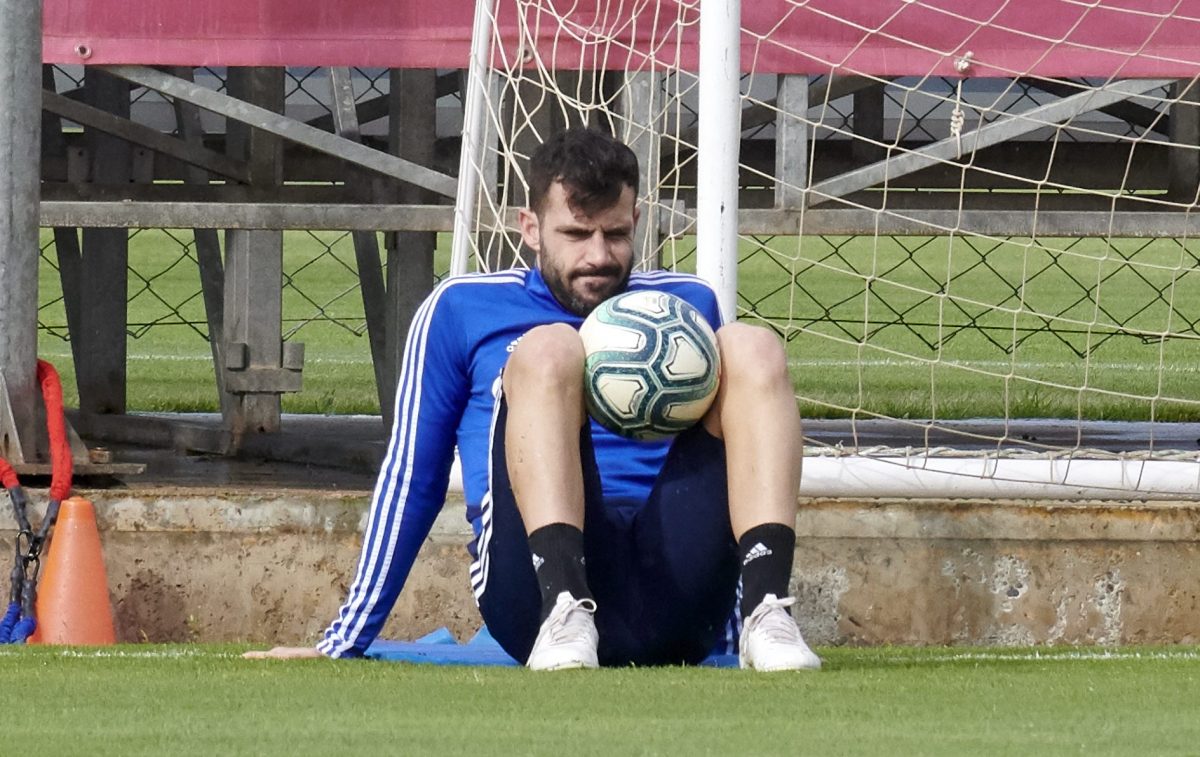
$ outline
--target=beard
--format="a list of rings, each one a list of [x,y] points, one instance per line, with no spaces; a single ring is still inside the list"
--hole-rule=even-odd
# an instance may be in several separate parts
[[[576,315],[585,317],[603,301],[623,291],[626,287],[630,278],[632,265],[626,267],[618,264],[566,272],[557,266],[545,255],[538,255],[538,266],[543,278],[554,297],[565,309]],[[603,277],[603,280],[583,281],[588,277]]]

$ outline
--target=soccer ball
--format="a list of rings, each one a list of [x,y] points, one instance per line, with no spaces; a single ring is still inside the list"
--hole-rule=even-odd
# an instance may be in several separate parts
[[[718,388],[720,365],[715,335],[699,311],[681,298],[663,291],[640,290],[623,293],[603,302],[589,315],[579,330],[585,351],[584,393],[589,414],[603,426],[619,435],[640,440],[658,439],[678,433],[696,423],[711,406]]]

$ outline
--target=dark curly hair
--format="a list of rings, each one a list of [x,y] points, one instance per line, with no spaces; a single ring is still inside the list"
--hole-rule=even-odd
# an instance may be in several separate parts
[[[536,149],[530,161],[528,205],[532,211],[541,214],[547,193],[556,180],[563,184],[570,208],[588,214],[612,206],[617,202],[624,187],[628,186],[637,191],[639,179],[639,168],[636,156],[628,146],[608,134],[592,128],[574,127],[554,134]]]

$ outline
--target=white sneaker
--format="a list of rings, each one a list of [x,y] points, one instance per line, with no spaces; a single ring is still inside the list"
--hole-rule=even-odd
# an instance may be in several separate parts
[[[556,670],[578,668],[598,668],[598,634],[594,620],[596,604],[592,599],[577,600],[569,592],[560,592],[551,613],[543,623],[526,664],[531,670]]]
[[[815,670],[821,668],[821,661],[805,642],[788,608],[796,602],[794,598],[778,598],[772,594],[767,594],[743,625],[739,642],[740,667],[762,671]]]

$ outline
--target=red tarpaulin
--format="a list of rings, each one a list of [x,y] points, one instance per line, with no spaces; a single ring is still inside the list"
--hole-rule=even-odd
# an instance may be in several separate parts
[[[762,73],[863,73],[882,76],[933,75],[958,76],[954,61],[971,52],[971,76],[1043,75],[1050,76],[1194,77],[1200,72],[1200,0],[1101,0],[1097,5],[1068,0],[808,0],[743,0],[743,68]],[[468,66],[474,0],[202,0],[44,0],[44,59],[56,63],[187,65],[253,65],[460,68]],[[559,0],[538,4],[570,13],[565,28],[531,4],[500,0],[498,14],[505,56],[517,55],[519,11],[544,57],[560,68],[645,68],[651,55],[657,64],[696,68],[697,4],[668,0]]]

